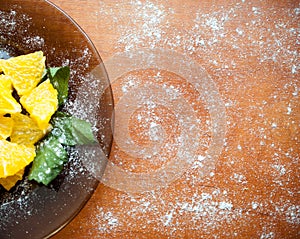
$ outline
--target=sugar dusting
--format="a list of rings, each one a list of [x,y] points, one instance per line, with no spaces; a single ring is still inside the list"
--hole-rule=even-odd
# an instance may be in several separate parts
[[[247,238],[252,231],[251,238],[295,238],[299,236],[300,213],[299,200],[299,175],[297,171],[299,163],[299,51],[299,21],[300,7],[289,3],[285,6],[271,6],[245,0],[223,7],[211,9],[211,13],[207,13],[196,7],[190,12],[192,21],[182,22],[175,27],[172,22],[179,23],[182,9],[173,9],[166,4],[158,4],[154,1],[139,1],[133,0],[129,6],[119,2],[119,9],[130,7],[134,9],[130,24],[122,24],[123,18],[115,8],[110,7],[109,3],[101,2],[101,9],[96,10],[95,14],[111,17],[111,29],[120,35],[114,46],[117,51],[127,51],[142,47],[155,48],[163,45],[188,55],[199,61],[209,72],[218,85],[224,98],[228,116],[227,122],[228,132],[217,172],[211,172],[210,177],[203,180],[199,179],[203,161],[203,154],[199,154],[190,170],[178,181],[166,188],[136,195],[112,191],[104,187],[99,188],[103,191],[102,199],[86,220],[91,227],[87,233],[91,235],[96,231],[100,238],[104,235],[115,235],[119,232],[144,231],[148,235],[165,235],[170,238]],[[156,137],[155,124],[163,120],[157,115],[151,114],[149,105],[148,111],[136,115],[137,122],[144,123],[148,120],[151,131],[146,131],[141,137]],[[136,81],[128,79],[120,86],[124,94],[132,90]],[[143,124],[135,127],[145,128]],[[177,97],[173,94],[169,97]],[[244,11],[248,12],[245,17]]]
[[[135,29],[131,28],[123,29],[124,33],[120,38],[118,42],[121,43],[126,42],[125,51],[128,51],[134,48],[138,45],[147,42],[152,47],[156,46],[157,42],[161,40],[162,36],[165,32],[160,28],[160,25],[163,24],[166,17],[166,13],[165,8],[161,3],[161,5],[157,5],[149,1],[145,4],[139,1],[134,1],[136,2],[132,2],[132,6],[134,9],[134,13],[135,17],[131,18],[132,24],[137,24],[141,23],[142,25],[141,29]]]
[[[0,9],[0,17],[1,15],[0,24],[0,43],[5,40],[6,41],[3,36],[4,35],[8,36],[12,36],[17,33],[17,34],[22,36],[26,36],[21,39],[22,43],[23,44],[28,46],[28,50],[33,49],[40,49],[44,44],[44,39],[41,37],[37,35],[27,35],[27,33],[31,24],[31,22],[32,18],[25,14],[20,14],[15,10],[13,9],[8,12],[2,11]],[[22,28],[21,28],[17,25],[21,23],[22,21]],[[9,42],[9,44],[13,44],[13,42]]]
[[[132,0],[130,4],[118,3],[119,9],[130,8],[131,16],[128,24],[123,24],[125,17],[108,3],[101,2],[100,7],[94,14],[112,19],[110,29],[120,36],[114,43],[115,51],[131,51],[142,47],[151,48],[166,46],[190,56],[199,61],[208,71],[218,85],[224,98],[228,116],[227,122],[228,134],[224,144],[224,148],[217,172],[211,172],[210,177],[200,181],[198,176],[201,171],[204,158],[203,154],[199,154],[189,171],[178,181],[166,188],[136,195],[117,193],[112,194],[113,202],[100,201],[91,219],[91,236],[96,231],[100,235],[113,235],[121,231],[141,230],[153,234],[166,235],[171,238],[181,238],[188,235],[189,238],[244,238],[248,236],[247,232],[253,231],[252,238],[294,238],[298,236],[300,214],[299,205],[299,175],[297,171],[299,163],[299,53],[299,22],[300,6],[290,2],[285,5],[263,3],[258,1],[242,1],[220,6],[211,7],[208,13],[196,4],[189,13],[184,13],[184,6],[193,3],[183,2],[182,9],[171,9],[172,4]],[[140,134],[140,138],[152,136],[155,140],[156,132],[150,130],[163,119],[156,115],[152,115],[150,106],[145,112],[140,112],[136,115],[135,128],[142,127],[149,123],[149,131]],[[124,94],[130,92],[139,82],[133,78],[125,78],[119,89]],[[187,14],[192,15],[189,20],[181,22],[181,17],[185,18]],[[108,189],[102,187],[103,193],[113,193]],[[123,164],[121,155],[119,165]],[[177,97],[173,94],[168,97]]]

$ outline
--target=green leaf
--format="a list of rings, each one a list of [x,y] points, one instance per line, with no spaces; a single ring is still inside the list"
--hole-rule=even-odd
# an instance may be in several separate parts
[[[75,117],[66,115],[66,114],[58,112],[53,118],[51,123],[53,124],[53,128],[51,132],[51,134],[55,136],[61,144],[71,146],[89,144],[95,143],[96,141],[93,134],[91,125],[89,122],[79,119]]]
[[[72,146],[76,145],[76,142],[73,136],[72,131],[72,124],[71,119],[68,115],[66,118],[66,116],[64,117],[55,117],[53,118],[51,123],[53,126],[53,128],[51,132],[51,135],[55,136],[60,143],[65,145]]]
[[[29,173],[29,179],[34,180],[47,186],[52,180],[56,178],[58,174],[62,171],[63,165],[68,159],[68,155],[65,149],[64,150],[64,145],[71,146],[96,143],[90,123],[85,121],[58,111],[53,117],[51,121],[53,128],[45,140],[44,140],[38,145],[35,160],[34,158],[33,164]]]
[[[47,72],[49,77],[50,81],[55,89],[58,91],[58,101],[60,107],[63,103],[64,104],[68,97],[68,84],[70,76],[70,68],[67,66],[63,67],[56,67],[48,68]]]
[[[76,145],[85,145],[95,143],[96,141],[93,134],[91,125],[89,122],[73,117],[71,117],[72,127],[72,134],[76,142]]]
[[[55,137],[51,136],[46,139],[41,143],[37,149],[36,156],[34,160],[28,177],[30,180],[34,180],[47,186],[52,180],[56,178],[63,168],[63,164],[68,160],[68,155],[66,151],[62,145],[58,141]]]

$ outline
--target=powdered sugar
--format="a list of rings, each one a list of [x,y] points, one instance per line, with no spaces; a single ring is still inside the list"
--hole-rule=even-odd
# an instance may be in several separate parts
[[[157,5],[148,0],[145,4],[139,1],[133,1],[132,3],[133,13],[135,17],[131,19],[132,23],[128,23],[134,25],[138,24],[142,27],[137,31],[131,28],[122,29],[123,33],[119,40],[119,44],[120,43],[126,42],[125,51],[133,50],[137,45],[142,44],[146,41],[148,41],[151,47],[155,47],[157,41],[161,41],[163,34],[164,36],[164,31],[159,26],[164,23],[164,21],[166,14],[166,10],[163,5]]]
[[[185,1],[180,8],[169,1],[159,3],[155,1],[133,1],[127,2],[119,2],[117,8],[113,7],[109,1],[101,1],[93,13],[99,16],[96,28],[100,28],[102,22],[118,38],[106,45],[99,44],[98,49],[107,56],[107,48],[120,52],[131,52],[137,49],[166,47],[189,56],[203,65],[218,86],[226,106],[228,134],[225,140],[223,153],[218,161],[217,170],[209,173],[207,177],[201,179],[201,172],[207,160],[204,153],[210,141],[206,140],[204,149],[196,154],[195,160],[187,172],[166,188],[135,195],[115,191],[102,186],[98,192],[99,198],[97,207],[90,211],[87,234],[101,237],[118,235],[119,232],[143,231],[147,235],[157,234],[175,238],[187,237],[192,238],[245,238],[250,235],[255,238],[296,238],[299,225],[299,195],[297,191],[299,179],[297,172],[299,157],[298,143],[299,137],[299,51],[299,6],[288,1],[284,4],[259,1],[249,1],[245,0],[215,5]],[[174,114],[157,115],[152,111],[160,108],[148,99],[145,104],[139,102],[140,110],[132,115],[130,129],[139,132],[140,138],[134,138],[138,143],[138,139],[159,141],[161,132],[159,126],[164,119],[175,120]],[[140,88],[142,82],[134,74],[122,76],[119,94],[116,98]],[[130,171],[141,169],[146,171],[150,168],[142,168],[141,161],[124,162],[121,155],[114,162]],[[170,98],[175,99],[184,92],[181,84],[166,84],[164,88]],[[157,167],[169,160],[169,156],[160,159],[149,157],[142,158],[143,162],[148,161]],[[204,124],[208,136],[213,122],[198,109],[198,121],[205,117]],[[171,152],[177,148],[167,144],[166,149]],[[123,15],[127,8],[132,15],[128,17]],[[150,79],[154,85],[160,82]],[[176,145],[180,145],[180,139],[176,139]],[[101,17],[111,19],[101,21]],[[134,92],[140,95],[144,92]]]
[[[153,230],[164,235],[182,237],[187,234],[194,239],[213,235],[217,238],[245,238],[248,223],[256,225],[254,238],[280,238],[283,234],[279,231],[280,225],[289,226],[292,234],[297,230],[299,213],[296,199],[299,195],[296,190],[298,177],[294,173],[299,161],[299,151],[296,146],[298,128],[297,117],[299,79],[299,55],[297,47],[299,43],[299,6],[291,4],[284,5],[267,3],[263,4],[259,1],[243,1],[206,7],[192,2],[182,2],[182,8],[172,4],[149,1],[131,1],[130,4],[119,3],[119,8],[130,8],[131,16],[127,25],[122,22],[126,18],[117,10],[104,1],[98,13],[113,17],[113,22],[110,26],[115,35],[119,36],[111,47],[120,52],[133,52],[137,49],[166,47],[188,55],[199,62],[207,69],[219,88],[225,102],[227,113],[228,136],[225,140],[223,153],[219,160],[220,166],[217,171],[210,172],[206,179],[198,179],[206,158],[201,152],[197,155],[189,171],[180,178],[179,182],[171,185],[167,189],[136,195],[116,194],[113,207],[100,206],[101,210],[112,213],[118,220],[119,225],[115,228],[106,227],[109,233],[132,228],[142,229],[146,232]],[[137,127],[149,126],[148,136],[156,140],[157,133],[156,126],[163,118],[156,115],[155,121],[150,112],[152,108],[143,108],[146,112],[140,111],[136,116]],[[140,88],[140,81],[124,77],[121,86],[122,95]],[[229,226],[225,229],[220,224],[227,222]],[[175,99],[179,95],[173,94],[169,96]],[[234,224],[238,229],[230,228]],[[185,7],[190,11],[184,12]],[[264,223],[266,218],[269,224]],[[96,220],[94,228],[98,225]],[[288,141],[293,138],[293,142]]]
[[[13,9],[8,12],[0,10],[0,14],[1,18],[0,23],[0,43],[4,42],[5,45],[15,44],[14,43],[9,41],[7,43],[7,39],[4,39],[4,36],[8,37],[13,35],[17,33],[19,37],[20,36],[24,36],[20,40],[19,44],[22,45],[22,44],[26,45],[28,50],[31,49],[39,49],[44,46],[44,39],[41,37],[37,35],[29,35],[28,33],[32,20],[32,18],[25,14],[21,14],[16,10],[13,10]],[[18,27],[22,24],[22,28]],[[15,52],[11,53],[15,54]]]

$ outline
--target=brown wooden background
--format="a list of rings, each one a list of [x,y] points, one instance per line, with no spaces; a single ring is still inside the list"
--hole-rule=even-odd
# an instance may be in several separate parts
[[[216,163],[216,169],[206,177],[201,177],[201,157],[177,180],[166,187],[139,194],[130,194],[116,190],[101,183],[90,200],[76,218],[53,238],[57,239],[74,238],[285,238],[299,238],[300,210],[299,200],[300,102],[299,104],[300,76],[299,46],[300,42],[300,1],[261,1],[255,0],[223,1],[185,1],[125,0],[121,1],[77,0],[70,1],[52,0],[72,17],[85,31],[92,40],[104,61],[108,61],[117,53],[129,52],[141,48],[161,48],[173,50],[189,57],[203,66],[217,86],[226,108],[227,131],[223,150]],[[128,126],[133,139],[143,147],[149,142],[149,137],[146,133],[151,125],[147,120],[163,126],[170,142],[174,142],[180,131],[176,116],[169,107],[160,106],[159,111],[152,111],[149,107],[138,109]],[[194,90],[179,76],[166,72],[160,72],[160,76],[167,87],[172,87],[182,94],[196,111],[196,115],[209,135],[209,127],[200,120],[210,118]],[[135,158],[128,155],[115,145],[110,160],[127,170],[145,171],[159,168],[164,162],[153,159],[145,160]],[[113,87],[116,102],[138,82],[150,81],[159,73],[154,68],[142,71],[130,72],[114,82]],[[164,153],[166,162],[174,156],[175,149]],[[198,152],[201,156],[208,146],[202,146]],[[204,142],[209,143],[209,136]],[[143,119],[138,120],[138,115]]]

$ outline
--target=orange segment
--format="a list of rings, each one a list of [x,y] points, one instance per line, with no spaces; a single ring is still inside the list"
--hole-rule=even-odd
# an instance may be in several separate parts
[[[11,142],[26,145],[32,145],[39,141],[44,135],[44,133],[37,125],[29,116],[18,113],[11,116],[14,124],[11,135],[10,136]]]
[[[12,89],[13,91],[11,77],[1,74],[0,77],[0,93],[1,91],[0,100],[0,115],[4,115],[8,113],[12,114],[17,112],[21,112],[21,107],[20,105],[15,99],[12,95]]]
[[[10,92],[6,92],[6,91],[0,88],[2,91],[0,95],[0,115],[4,115],[10,113],[8,114],[13,114],[21,111],[22,110],[20,105],[15,99]]]
[[[12,89],[13,91],[11,77],[1,74],[0,77],[0,93],[1,91],[0,100],[0,115],[4,115],[8,113],[13,114],[19,112],[21,112],[21,107],[20,105],[15,99],[12,95]]]
[[[29,113],[31,118],[35,120],[39,128],[43,130],[47,129],[50,120],[52,115],[54,114],[58,107],[58,100],[57,96],[58,94],[56,89],[52,85],[48,79],[35,88],[28,94],[21,97],[20,101],[23,106]]]
[[[5,75],[10,76],[12,80],[13,85],[17,92],[20,96],[25,94],[31,91],[40,81],[42,77],[45,67],[45,58],[42,51],[37,51],[37,52],[10,58],[4,61],[0,62],[0,66]]]
[[[0,139],[6,139],[10,136],[12,132],[13,126],[14,123],[12,118],[8,117],[0,116]]]
[[[24,169],[28,164],[32,162],[35,156],[35,147],[33,146],[29,146],[21,145],[4,140],[0,140],[0,178],[5,178],[9,176],[11,176],[15,174],[22,169]]]
[[[4,59],[0,59],[0,73],[3,72],[2,68],[2,64],[3,65],[5,60]]]
[[[9,176],[5,178],[0,178],[0,184],[8,191],[20,180],[22,180],[24,172],[24,169],[22,169],[15,174],[11,176]]]
[[[12,84],[11,77],[10,77],[6,75],[1,74],[0,77],[0,88],[1,92],[5,91],[12,92],[13,90]]]

